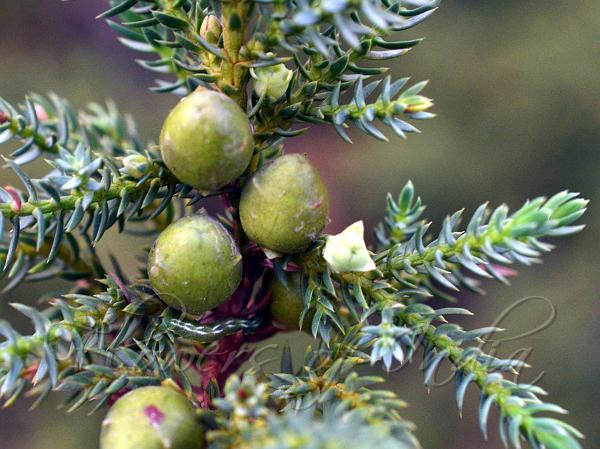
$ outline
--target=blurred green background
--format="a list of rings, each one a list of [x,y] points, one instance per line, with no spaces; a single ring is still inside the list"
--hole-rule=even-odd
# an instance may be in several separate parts
[[[426,204],[435,229],[446,214],[465,207],[469,214],[483,201],[515,207],[528,198],[569,188],[593,200],[585,220],[589,227],[581,234],[558,241],[557,250],[545,258],[544,265],[521,269],[511,288],[489,283],[486,297],[463,296],[460,302],[477,313],[463,324],[470,327],[487,325],[518,300],[534,295],[549,299],[558,312],[552,325],[534,335],[498,346],[497,351],[506,357],[516,350],[526,351],[533,368],[526,371],[521,381],[530,381],[542,374],[541,385],[551,393],[550,399],[572,411],[568,419],[587,435],[586,448],[598,447],[600,429],[597,424],[600,411],[600,305],[600,207],[600,181],[597,176],[600,165],[600,3],[596,0],[515,1],[459,0],[443,2],[439,12],[408,36],[426,36],[425,42],[395,63],[394,75],[432,80],[425,93],[435,99],[437,118],[421,124],[423,133],[383,144],[354,132],[355,145],[345,145],[329,129],[317,128],[288,144],[289,151],[308,152],[327,182],[334,207],[329,231],[334,232],[361,218],[371,228],[383,213],[385,192],[395,193],[411,178]],[[105,24],[92,18],[106,6],[104,1],[4,0],[0,4],[0,96],[17,103],[30,91],[55,91],[80,106],[109,97],[137,117],[143,136],[156,141],[162,120],[177,99],[148,92],[153,77],[132,62],[140,55],[121,47]],[[477,393],[470,389],[461,421],[455,408],[452,385],[426,392],[416,363],[390,376],[389,385],[411,404],[404,414],[418,425],[418,435],[426,449],[500,449],[494,416],[490,419],[491,435],[487,444],[480,435],[476,415]],[[29,414],[26,402],[0,412],[0,447],[15,449],[96,449],[100,413],[90,418],[83,412],[66,415],[51,401]],[[549,314],[549,304],[538,299],[515,310],[502,323],[509,336],[517,336],[543,322]],[[29,285],[0,300],[0,316],[15,319],[6,304],[11,301],[34,302],[39,295],[61,287],[57,285]],[[131,262],[144,240],[112,235],[102,242]],[[299,349],[309,340],[290,333],[286,337]],[[14,182],[5,171],[0,176],[1,184]]]

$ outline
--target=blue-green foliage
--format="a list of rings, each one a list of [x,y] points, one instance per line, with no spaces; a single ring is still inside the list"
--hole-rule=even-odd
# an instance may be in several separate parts
[[[210,312],[192,321],[167,308],[149,287],[142,269],[140,281],[128,281],[114,256],[110,268],[100,261],[94,249],[108,229],[155,233],[207,195],[179,182],[162,162],[157,146],[140,141],[133,118],[121,113],[113,103],[90,105],[85,111],[75,112],[67,101],[53,94],[46,97],[32,94],[19,106],[0,99],[0,143],[11,146],[5,165],[17,175],[22,185],[0,187],[0,257],[5,293],[24,282],[58,277],[76,282],[70,292],[51,300],[46,310],[12,304],[33,322],[34,332],[24,336],[6,322],[0,322],[0,394],[10,404],[28,391],[42,399],[53,390],[68,391],[70,410],[92,402],[96,410],[127,389],[174,380],[199,408],[209,399],[216,408],[201,410],[210,448],[418,448],[411,424],[399,415],[405,404],[389,391],[374,389],[381,378],[357,374],[356,367],[381,363],[390,372],[395,364],[409,364],[422,349],[424,384],[432,385],[441,363],[451,364],[460,410],[470,384],[480,389],[479,418],[486,436],[491,406],[498,408],[501,441],[518,449],[527,444],[533,449],[580,449],[578,430],[548,414],[566,413],[561,407],[544,401],[541,387],[512,382],[507,375],[525,367],[521,360],[503,359],[484,353],[479,342],[500,329],[489,327],[467,330],[449,320],[455,315],[471,315],[460,306],[434,309],[425,303],[431,297],[449,299],[463,288],[480,293],[480,277],[507,282],[507,265],[530,265],[553,248],[544,239],[575,233],[583,228],[575,223],[585,211],[588,202],[570,191],[528,201],[513,213],[504,205],[491,209],[483,203],[461,228],[462,210],[448,216],[434,235],[423,215],[425,207],[409,181],[396,199],[389,194],[383,220],[375,229],[378,246],[372,256],[378,269],[365,273],[334,273],[322,256],[327,237],[319,238],[304,254],[271,260],[276,270],[303,270],[303,326],[317,338],[314,348],[308,348],[301,367],[293,368],[289,349],[284,350],[280,373],[246,372],[243,380],[232,374],[224,385],[214,379],[200,386],[188,375],[192,367],[203,374],[226,337],[258,338],[273,332],[265,315],[213,317]],[[376,125],[381,124],[402,138],[418,130],[410,121],[431,118],[432,101],[421,94],[427,82],[409,84],[407,77],[395,78],[381,62],[403,56],[421,41],[389,35],[417,26],[437,9],[438,1],[394,0],[269,0],[220,2],[216,0],[113,0],[103,15],[122,43],[147,57],[137,63],[161,76],[153,91],[185,95],[200,87],[221,90],[245,108],[255,131],[256,166],[280,154],[282,142],[307,130],[297,124],[331,125],[347,142],[349,124],[378,139],[388,139]],[[250,71],[283,63],[293,72],[285,94],[277,100],[254,94]],[[28,175],[24,166],[42,157],[50,165],[46,175],[36,180]],[[234,205],[221,219],[231,230],[239,226]],[[218,19],[220,36],[209,36],[202,24]],[[262,288],[262,276],[247,288],[254,293]]]

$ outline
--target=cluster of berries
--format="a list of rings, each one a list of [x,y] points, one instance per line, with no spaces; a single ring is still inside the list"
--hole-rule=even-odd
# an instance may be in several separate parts
[[[212,90],[199,89],[182,100],[170,113],[164,123],[160,138],[161,153],[164,163],[178,180],[206,194],[214,193],[234,184],[240,188],[238,209],[241,231],[236,237],[217,219],[203,212],[181,218],[163,230],[156,240],[149,254],[147,272],[152,287],[163,301],[192,319],[225,303],[238,288],[243,278],[243,252],[240,248],[240,234],[249,245],[255,243],[271,256],[294,254],[305,251],[320,234],[328,220],[329,202],[325,186],[316,170],[304,155],[289,154],[278,157],[256,170],[250,169],[255,147],[252,126],[243,109],[226,95]],[[116,401],[104,423],[101,441],[101,449],[129,449],[141,447],[148,449],[198,449],[202,444],[202,430],[194,417],[193,408],[184,396],[170,386],[153,387],[136,389]],[[285,284],[274,277],[270,286],[272,319],[287,328],[298,328],[299,317],[303,309],[300,273],[290,273]]]

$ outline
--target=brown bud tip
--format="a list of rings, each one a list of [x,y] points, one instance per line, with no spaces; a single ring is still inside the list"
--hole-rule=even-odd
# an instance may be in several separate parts
[[[6,123],[9,119],[5,112],[0,112],[0,124]]]

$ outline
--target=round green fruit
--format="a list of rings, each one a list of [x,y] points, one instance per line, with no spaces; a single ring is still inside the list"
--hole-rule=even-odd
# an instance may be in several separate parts
[[[253,153],[254,145],[252,129],[249,121],[243,109],[231,99],[222,93],[200,88],[182,100],[169,114],[164,123],[160,137],[161,154],[166,165],[179,180],[203,191],[213,191],[228,184],[240,176],[248,166]]]
[[[149,386],[134,390],[119,399],[112,407],[103,422],[100,441],[100,449],[201,449],[204,445],[204,431],[196,418],[193,406],[182,394],[172,388],[159,386]]]
[[[300,325],[299,320],[304,307],[301,282],[302,282],[302,277],[301,273],[292,273],[286,275],[286,282],[284,283],[275,275],[271,283],[271,293],[270,312],[273,319],[284,326],[289,329],[300,329]],[[310,327],[310,320],[307,318],[303,324],[303,328]]]
[[[326,188],[318,173],[304,155],[289,154],[280,157],[255,173],[243,190],[240,203],[240,215],[242,226],[249,238],[265,248],[280,253],[297,253],[305,249],[317,238],[327,222],[329,209],[329,202]]]
[[[229,298],[240,283],[242,274],[242,257],[236,243],[230,234],[220,222],[206,215],[202,214],[185,217],[170,225],[159,235],[150,252],[148,260],[148,275],[152,286],[163,301],[176,308],[193,315],[209,310],[221,304]]]

